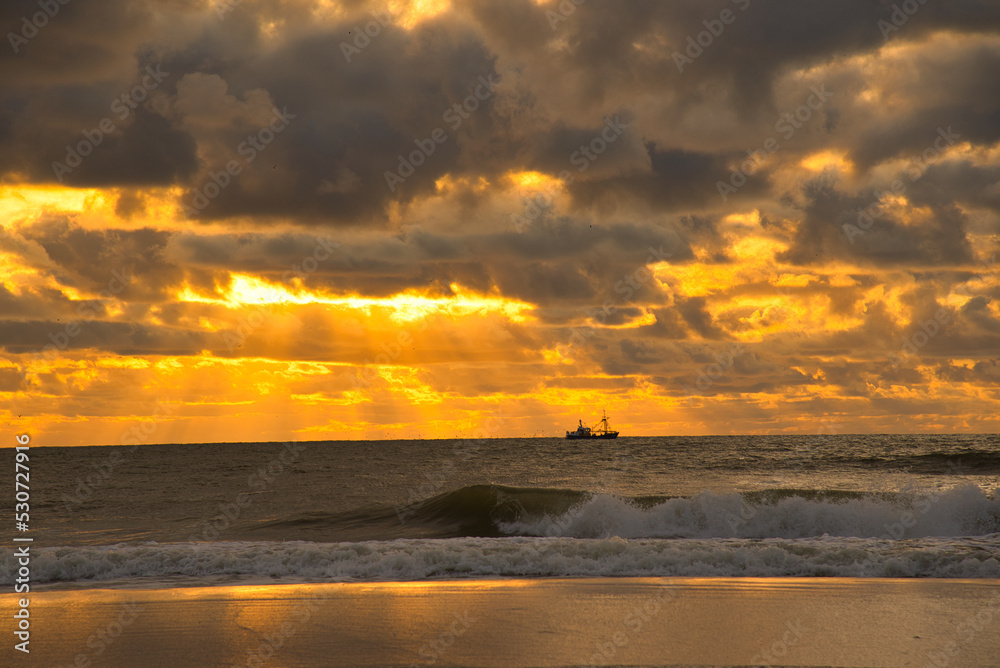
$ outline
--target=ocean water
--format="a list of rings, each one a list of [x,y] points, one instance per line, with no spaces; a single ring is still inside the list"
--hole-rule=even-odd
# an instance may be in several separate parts
[[[569,441],[554,438],[147,445],[135,447],[31,447],[31,489],[31,568],[32,587],[195,586],[244,583],[365,581],[461,578],[612,576],[804,576],[1000,578],[1000,437],[993,435],[832,435],[621,438],[609,441]],[[0,554],[0,573],[16,571],[11,550]]]

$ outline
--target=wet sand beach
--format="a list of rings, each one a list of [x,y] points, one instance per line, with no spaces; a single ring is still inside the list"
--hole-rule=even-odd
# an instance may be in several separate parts
[[[48,590],[31,592],[31,657],[9,649],[20,665],[49,666],[432,666],[717,665],[888,666],[995,666],[1000,656],[1000,580],[808,578],[590,578],[263,585],[129,589]],[[5,617],[15,608],[17,596],[2,596]]]

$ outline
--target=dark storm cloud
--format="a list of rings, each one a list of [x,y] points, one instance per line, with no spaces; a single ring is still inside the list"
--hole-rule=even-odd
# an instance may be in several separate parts
[[[927,380],[919,370],[913,368],[896,365],[898,366],[884,366],[877,372],[876,376],[878,384],[882,387],[890,387],[894,385],[899,385],[909,387],[923,385]]]
[[[243,40],[226,33],[213,12],[203,14],[204,31],[185,39],[168,31],[159,47],[157,65],[170,75],[154,92],[168,96],[168,103],[143,102],[130,118],[119,120],[108,111],[117,96],[140,81],[154,54],[140,51],[128,33],[117,40],[107,36],[120,50],[105,57],[117,61],[118,70],[102,72],[99,57],[85,77],[43,85],[44,79],[23,76],[0,93],[0,137],[8,138],[0,170],[17,170],[40,182],[55,180],[51,162],[66,159],[66,144],[76,145],[107,116],[116,127],[64,181],[74,185],[189,184],[189,200],[211,172],[224,168],[228,159],[243,160],[238,152],[245,140],[263,130],[265,123],[236,123],[227,128],[220,118],[189,121],[178,107],[178,83],[196,74],[219,75],[237,99],[256,89],[265,92],[276,107],[295,117],[289,128],[251,164],[198,215],[202,220],[241,214],[264,216],[290,214],[347,220],[379,212],[390,195],[383,172],[398,169],[397,154],[408,155],[439,126],[451,136],[399,190],[404,198],[431,187],[440,174],[459,170],[460,143],[489,131],[489,98],[465,119],[444,114],[475,92],[481,75],[498,84],[492,57],[475,35],[457,21],[442,19],[411,33],[389,25],[362,57],[346,63],[340,45],[357,21],[307,31],[309,12],[287,12],[281,19],[297,25],[285,47],[263,51],[260,37],[248,22],[254,15],[248,3],[226,19],[225,29],[238,31]],[[90,15],[69,6],[53,20],[70,40],[61,49],[85,51],[89,43],[72,28],[87,28],[94,17],[106,11],[110,28],[123,27],[124,15],[133,34],[150,29],[154,9],[183,10],[181,3],[138,4],[135,10],[121,7],[89,8]],[[205,126],[215,123],[212,141],[231,148],[219,163],[203,164],[204,172],[196,176],[195,140],[204,141]],[[56,49],[54,33],[37,36],[37,51],[49,54]],[[42,53],[24,54],[24,68],[42,68]],[[32,7],[28,2],[22,7],[4,9],[7,24]],[[22,66],[6,53],[3,67],[12,70]],[[464,121],[456,130],[454,118]]]
[[[660,227],[652,227],[630,222],[616,222],[595,226],[584,218],[561,217],[554,220],[541,221],[526,228],[522,233],[507,232],[477,237],[475,243],[478,248],[496,253],[531,259],[568,258],[595,251],[598,246],[614,251],[614,255],[632,254],[637,261],[646,259],[652,249],[676,262],[682,262],[693,258],[692,252],[683,237],[668,224]]]
[[[299,278],[311,289],[386,296],[414,288],[448,296],[452,282],[483,293],[497,288],[504,296],[548,306],[570,303],[581,307],[600,306],[609,298],[617,305],[663,298],[650,279],[645,266],[664,260],[683,262],[692,258],[691,249],[669,225],[653,229],[628,222],[595,227],[567,217],[530,226],[524,233],[509,232],[454,234],[448,236],[414,227],[395,236],[367,237],[323,237],[298,233],[211,235],[179,234],[172,240],[167,257],[179,265],[213,271],[253,272],[276,282]],[[303,262],[319,249],[332,249],[310,272],[302,272]]]
[[[727,166],[733,161],[739,162],[747,156],[740,153],[716,154],[693,152],[674,149],[659,150],[655,144],[648,144],[647,148],[650,166],[649,173],[611,176],[596,183],[582,183],[571,188],[575,201],[586,207],[599,205],[602,199],[613,198],[626,194],[647,202],[659,210],[684,210],[718,202],[719,194],[715,184],[718,179],[727,177],[731,169]],[[757,172],[739,191],[745,195],[766,193],[766,172]]]
[[[911,202],[916,206],[930,205],[939,206],[955,202],[959,202],[966,206],[988,208],[1000,214],[1000,166],[977,166],[966,160],[950,160],[929,166],[920,179],[909,190]]]
[[[90,230],[79,227],[70,219],[63,217],[44,217],[37,222],[21,228],[17,236],[40,247],[44,252],[44,264],[39,263],[38,268],[48,271],[63,285],[97,293],[108,290],[116,296],[134,301],[158,300],[171,295],[184,273],[163,257],[163,251],[170,236],[168,232],[146,228],[135,230]],[[12,234],[6,238],[15,243],[16,236]]]
[[[994,386],[1000,385],[1000,359],[989,359],[974,363],[970,366],[957,365],[950,362],[939,365],[936,369],[936,374],[941,380],[953,382],[963,382]]]
[[[410,290],[446,297],[454,295],[452,284],[481,293],[494,293],[540,305],[538,316],[549,323],[578,320],[597,307],[613,305],[603,322],[620,325],[642,315],[640,304],[665,301],[646,266],[667,259],[689,260],[692,252],[670,226],[649,228],[627,223],[595,227],[568,219],[546,222],[520,234],[509,232],[444,236],[413,227],[396,236],[348,236],[336,242],[333,236],[298,233],[242,233],[206,235],[148,229],[84,229],[68,217],[46,216],[31,224],[0,235],[0,248],[20,254],[27,264],[62,285],[120,300],[128,318],[146,322],[150,306],[156,306],[158,320],[177,326],[191,325],[192,311],[170,304],[185,283],[207,298],[224,298],[232,273],[251,274],[292,288],[300,280],[305,288],[336,294],[387,296]],[[81,306],[52,288],[23,288],[17,295],[7,290],[0,301],[6,317],[74,316]],[[106,316],[103,300],[93,303],[94,319]]]
[[[323,260],[325,266],[337,266],[348,262],[347,256],[337,250],[342,246],[334,237],[296,233],[263,234],[259,233],[215,234],[195,234],[188,232],[176,232],[170,240],[170,252],[177,262],[187,265],[195,264],[217,269],[228,269],[235,272],[257,272],[268,275],[287,270],[319,252],[322,257],[324,250],[329,257]]]
[[[64,136],[53,142],[48,142],[45,150],[37,153],[43,165],[49,165],[52,173],[62,177],[61,182],[74,187],[101,187],[110,184],[129,186],[170,184],[192,176],[197,168],[196,145],[190,136],[174,128],[163,117],[140,108],[134,112],[134,120],[117,134],[104,136],[89,156],[80,160],[80,164],[70,172],[64,172],[61,166],[70,166],[75,161],[66,157],[73,154],[66,146],[78,152],[81,145],[94,145],[80,132]],[[85,128],[93,133],[95,128]]]
[[[53,305],[45,300],[39,299],[37,294],[33,294],[29,291],[28,295],[13,293],[5,284],[0,284],[0,317],[24,317],[28,318],[35,317],[42,317],[53,310]],[[58,293],[58,297],[67,302],[62,293]]]
[[[588,85],[580,91],[592,97],[621,81],[640,82],[639,86],[660,87],[668,84],[695,95],[706,77],[734,81],[741,103],[758,101],[769,95],[767,84],[775,72],[791,63],[807,63],[836,53],[871,49],[882,42],[874,21],[881,15],[878,4],[861,0],[833,5],[816,1],[777,5],[753,2],[693,1],[666,3],[647,1],[630,3],[626,12],[619,3],[596,0],[579,7],[566,21],[561,21],[547,34],[536,25],[548,23],[541,10],[559,13],[559,2],[547,3],[539,7],[533,24],[525,10],[526,2],[509,3],[509,16],[505,16],[486,0],[466,3],[480,19],[484,33],[523,59],[539,49],[539,37],[560,45],[548,60],[565,71],[568,66],[586,73]],[[703,21],[717,19],[724,8],[736,14],[736,20],[688,67],[685,77],[678,72],[672,53],[685,50],[687,38],[705,30]],[[637,53],[634,43],[647,41],[660,46]],[[752,50],[754,58],[741,57]]]
[[[849,385],[853,374],[855,381],[866,373],[878,371],[888,380],[896,376],[887,367],[911,368],[946,358],[993,357],[1000,348],[1000,321],[989,309],[989,297],[975,297],[958,310],[941,303],[939,293],[947,288],[935,274],[925,276],[915,275],[918,287],[901,295],[900,300],[907,308],[910,316],[902,322],[896,321],[883,301],[864,302],[863,323],[850,329],[825,333],[813,333],[807,337],[777,337],[771,344],[788,352],[810,356],[839,357],[845,360],[842,364],[822,363],[823,369],[829,381]],[[846,360],[860,356],[869,358],[876,366],[868,368]]]
[[[710,315],[710,298],[671,296],[636,273],[652,262],[691,262],[694,243],[710,262],[730,263],[720,222],[733,205],[719,200],[716,185],[772,132],[778,83],[793,69],[826,68],[837,97],[739,189],[740,202],[759,203],[769,197],[799,207],[801,222],[760,215],[763,229],[791,244],[780,260],[803,266],[831,262],[892,267],[948,266],[971,263],[969,207],[997,210],[998,168],[944,155],[921,163],[905,194],[921,216],[887,212],[854,237],[844,231],[880,194],[862,180],[838,181],[828,173],[786,193],[778,175],[812,150],[841,148],[863,175],[887,159],[918,159],[946,127],[977,147],[997,141],[1000,96],[989,83],[1000,61],[996,48],[917,50],[907,69],[865,78],[851,56],[874,53],[885,44],[876,22],[891,15],[892,4],[855,0],[835,5],[812,0],[783,6],[754,2],[615,3],[590,0],[552,30],[544,13],[556,4],[469,2],[407,30],[391,22],[347,63],[341,45],[360,22],[370,20],[367,4],[355,2],[337,23],[316,24],[308,4],[242,3],[221,20],[196,2],[67,5],[21,54],[0,56],[7,86],[0,90],[0,170],[40,181],[53,181],[52,161],[65,160],[65,145],[78,140],[155,66],[168,73],[65,180],[72,185],[181,184],[187,205],[234,159],[241,167],[194,217],[202,222],[239,216],[242,225],[362,223],[394,233],[361,232],[204,234],[146,229],[92,231],[48,217],[4,237],[4,245],[64,285],[92,291],[106,287],[111,268],[129,267],[128,314],[144,320],[155,302],[168,333],[139,333],[152,349],[202,345],[179,331],[208,308],[168,304],[185,282],[207,296],[223,292],[230,271],[254,274],[276,282],[298,277],[312,290],[385,296],[410,289],[451,296],[450,284],[530,302],[545,325],[580,324],[605,303],[615,307],[601,322],[624,325],[651,311],[656,323],[602,335],[590,343],[613,351],[608,363],[621,371],[667,358],[666,342],[693,337],[724,342],[744,314]],[[498,231],[487,224],[495,203],[472,186],[482,176],[499,192],[507,172],[530,169],[574,176],[558,206],[517,231]],[[980,34],[1000,26],[1000,8],[960,1],[944,7],[927,4],[890,38],[890,45],[916,44],[936,31]],[[908,331],[873,304],[859,328],[793,343],[807,353],[865,349],[875,341],[892,348]],[[6,317],[39,322],[74,305],[46,287],[0,293]],[[995,320],[986,302],[972,300],[961,314],[963,325],[926,348],[935,354],[958,341],[981,348],[994,342]],[[679,73],[674,55],[726,7],[736,20]],[[831,312],[849,316],[875,278],[861,275],[855,288],[810,287],[831,297]],[[426,143],[437,127],[448,137],[392,190],[384,177]],[[250,161],[239,148],[269,125],[275,108],[289,120]],[[445,114],[483,85],[481,77],[498,84],[453,128]],[[858,101],[868,83],[907,102],[887,112]],[[442,198],[431,220],[411,223],[407,206],[431,195]],[[709,107],[703,133],[685,136],[673,123]],[[934,313],[940,293],[914,296],[915,326]],[[131,217],[146,211],[143,197],[121,197],[118,214]],[[12,3],[0,17],[15,24],[32,3]],[[312,271],[300,270],[320,246],[331,252]],[[136,344],[120,332],[109,330],[115,350]],[[603,134],[605,149],[592,159],[580,157]],[[799,104],[809,85],[781,97]],[[438,182],[446,174],[454,185],[445,198]],[[276,35],[262,31],[267,20],[282,27]],[[386,211],[399,202],[398,219],[391,223]],[[72,76],[52,69],[63,62]]]
[[[708,217],[695,214],[688,216],[681,216],[678,220],[679,227],[687,238],[693,238],[698,240],[711,242],[712,247],[723,245],[723,239],[719,236],[718,225],[718,219],[714,217]],[[761,227],[767,231],[770,222],[762,215]],[[713,261],[724,261],[724,258],[713,258]]]
[[[119,355],[189,355],[214,347],[224,347],[220,336],[206,332],[131,323],[96,320],[67,322],[34,320],[28,321],[0,320],[0,341],[6,352],[44,354],[46,346],[55,347],[60,351],[70,351],[88,349],[113,352]]]
[[[163,38],[183,15],[202,4],[196,0],[172,0],[161,2],[142,0],[124,3],[113,0],[90,0],[86,2],[57,2],[58,6],[45,13],[38,0],[9,0],[0,5],[0,28],[4,36],[0,57],[0,77],[10,85],[3,92],[5,99],[17,99],[19,93],[28,92],[38,93],[47,89],[59,90],[61,86],[76,85],[64,89],[85,99],[88,85],[104,85],[117,74],[143,49],[142,45]]]
[[[861,108],[847,108],[847,115],[853,125],[859,128],[851,150],[851,160],[865,169],[891,158],[902,158],[913,161],[915,168],[920,172],[938,158],[942,149],[956,142],[970,142],[974,145],[991,145],[1000,140],[1000,88],[986,84],[1000,67],[1000,46],[994,43],[963,49],[960,42],[950,44],[941,39],[936,48],[916,52],[909,61],[898,62],[898,66],[907,68],[909,72],[888,70],[881,85],[903,98],[911,99],[915,103],[904,109],[894,109],[892,114],[883,114],[878,107],[871,109],[877,115],[861,114]],[[851,89],[860,90],[866,83],[859,78]]]
[[[539,133],[529,141],[531,153],[525,165],[530,169],[557,175],[565,171],[575,179],[586,183],[623,172],[647,169],[646,151],[634,132],[628,132],[633,118],[632,114],[620,111],[606,116],[603,121],[598,120],[592,127],[570,128],[559,122]]]
[[[680,317],[676,309],[670,308],[655,308],[650,310],[652,311],[656,320],[653,324],[643,326],[639,331],[642,335],[659,338],[672,339],[683,339],[687,338],[688,334]]]
[[[711,314],[706,309],[706,299],[699,297],[684,299],[676,299],[677,312],[681,315],[688,326],[701,337],[707,339],[716,339],[723,338],[723,334],[713,321]]]
[[[0,170],[51,182],[53,161],[65,158],[65,149],[109,114],[108,104],[141,81],[146,66],[160,65],[171,75],[65,179],[74,185],[183,184],[188,205],[230,158],[240,161],[239,146],[264,125],[197,116],[184,106],[180,83],[193,76],[216,76],[242,104],[254,90],[295,119],[196,215],[201,221],[236,216],[382,224],[385,204],[432,192],[442,174],[495,177],[512,169],[572,170],[571,155],[602,131],[601,119],[618,115],[632,126],[597,159],[570,190],[575,203],[587,206],[626,194],[665,210],[708,205],[714,182],[741,153],[667,143],[642,141],[663,132],[637,122],[636,95],[658,97],[664,125],[695,105],[720,98],[720,112],[767,119],[774,113],[773,82],[783,73],[857,53],[870,53],[884,44],[877,22],[892,15],[891,3],[854,0],[845,3],[655,2],[616,3],[591,0],[551,30],[544,11],[558,11],[557,4],[458,2],[460,12],[440,15],[407,30],[390,23],[348,64],[340,47],[354,27],[370,18],[365,3],[353,3],[340,23],[317,25],[308,3],[241,3],[221,20],[201,2],[69,3],[18,54],[4,50],[0,66],[7,84],[0,96]],[[997,92],[982,96],[997,54],[988,53],[948,77],[926,56],[913,66],[938,73],[952,95],[891,124],[875,125],[851,149],[861,165],[921,147],[926,129],[951,122],[975,142],[996,141]],[[933,30],[984,32],[1000,26],[1000,8],[980,2],[924,5],[890,40],[918,40]],[[672,55],[725,8],[733,12],[736,20],[681,74]],[[448,139],[392,193],[384,177],[440,126]],[[456,129],[443,119],[448,109],[469,99],[483,75],[502,82]],[[15,27],[38,8],[34,2],[12,2],[0,9],[0,25]],[[572,94],[561,107],[542,98],[553,79]],[[740,191],[743,196],[764,193],[769,175],[761,171]],[[265,19],[277,21],[282,31],[278,40],[261,32]],[[758,136],[736,144],[756,145]]]
[[[834,3],[813,0],[791,3],[769,3],[745,0],[690,0],[666,3],[649,0],[629,3],[627,11],[611,0],[591,0],[547,32],[538,27],[547,23],[542,10],[559,13],[559,2],[541,4],[532,22],[528,0],[504,4],[505,12],[487,0],[475,0],[459,5],[472,10],[489,39],[513,56],[527,58],[539,49],[539,43],[558,44],[543,62],[564,71],[580,69],[589,84],[580,91],[593,99],[624,81],[641,89],[662,89],[666,85],[683,92],[688,101],[706,93],[705,80],[717,80],[733,88],[735,106],[743,114],[752,114],[769,105],[771,80],[787,67],[806,67],[839,56],[873,51],[886,43],[877,21],[891,19],[893,9],[890,2],[856,0]],[[958,2],[923,6],[892,39],[919,39],[931,30],[988,31],[1000,25],[1000,8],[982,2]],[[733,20],[679,73],[673,53],[685,53],[689,39],[706,30],[705,21],[717,21],[724,10],[732,12]],[[649,48],[636,52],[635,43],[647,44]]]
[[[0,284],[0,317],[27,320],[53,318],[69,321],[79,318],[81,311],[96,317],[104,317],[107,313],[106,303],[101,300],[78,301],[69,299],[62,291],[47,287],[29,287],[21,286],[18,295],[11,291],[6,285]]]
[[[625,340],[620,343],[621,356],[615,356],[613,347],[601,354],[608,360],[601,367],[607,373],[640,373],[650,376],[650,380],[673,395],[695,395],[708,396],[737,392],[777,392],[787,387],[812,383],[816,380],[790,367],[786,361],[769,354],[731,343],[707,346],[701,344],[651,345],[647,342]]]
[[[601,322],[606,325],[612,326],[625,325],[646,315],[646,310],[642,308],[632,307],[626,307],[622,308],[617,308],[611,313],[601,318]]]
[[[17,392],[27,389],[24,376],[18,369],[8,367],[0,368],[0,392]]]
[[[807,183],[802,192],[806,200],[803,210],[803,219],[796,231],[790,248],[778,258],[801,266],[836,259],[880,265],[950,265],[966,263],[972,259],[966,233],[967,222],[965,214],[952,204],[931,207],[931,217],[922,221],[901,221],[891,212],[867,217],[863,214],[880,201],[879,193],[874,190],[854,195],[841,191],[835,178],[825,175]]]
[[[389,199],[410,200],[415,194],[433,191],[435,181],[447,172],[476,171],[468,156],[478,141],[487,141],[493,130],[490,109],[497,93],[482,83],[503,86],[494,68],[494,59],[468,25],[449,17],[432,20],[409,32],[390,24],[348,64],[340,46],[359,20],[372,20],[366,12],[342,23],[313,31],[263,55],[244,52],[237,58],[217,53],[214,39],[195,43],[168,66],[183,71],[197,71],[219,75],[236,98],[253,89],[265,90],[276,106],[294,117],[251,164],[240,164],[244,172],[198,215],[205,220],[235,215],[270,216],[293,214],[301,219],[348,220],[378,216]],[[240,161],[239,146],[261,127],[245,126],[215,133],[218,141],[231,149],[228,157]],[[429,156],[425,150],[412,174],[399,162],[421,148],[417,142],[434,150]],[[386,171],[403,175],[404,183],[387,184]],[[439,127],[446,137],[444,144],[428,139]],[[218,170],[220,164],[205,166]]]
[[[148,105],[154,94],[166,95],[175,81],[170,73],[158,69],[158,55],[147,45],[164,41],[166,51],[176,47],[171,38],[198,2],[126,2],[57,3],[58,9],[26,44],[6,45],[0,51],[0,78],[5,82],[0,91],[0,174],[10,172],[33,181],[102,186],[137,184],[164,185],[192,176],[196,166],[196,146],[190,137],[175,128]],[[10,43],[10,33],[27,34],[23,19],[34,17],[41,10],[37,2],[18,1],[2,4],[0,23]],[[52,163],[61,163],[70,170],[54,168]]]
[[[874,53],[885,44],[877,21],[891,19],[892,4],[860,1],[847,3],[806,2],[787,4],[754,3],[743,12],[733,3],[631,3],[626,13],[616,3],[586,3],[551,32],[549,58],[529,62],[529,54],[538,47],[521,36],[534,33],[513,20],[501,21],[489,3],[470,3],[483,17],[483,31],[506,57],[523,60],[535,79],[554,82],[572,96],[563,108],[611,110],[633,102],[638,94],[658,101],[657,113],[646,112],[636,131],[647,136],[668,135],[672,140],[649,145],[651,169],[647,173],[616,175],[573,187],[574,200],[590,206],[629,194],[660,208],[712,206],[715,180],[729,176],[729,163],[746,157],[740,152],[757,147],[767,136],[767,126],[787,104],[774,101],[774,86],[791,68],[823,67],[834,70],[833,101],[819,112],[819,125],[798,131],[793,141],[739,189],[744,201],[768,194],[771,170],[799,152],[820,149],[833,141],[864,169],[890,157],[917,156],[936,138],[937,127],[969,128],[963,139],[987,145],[997,139],[1000,102],[990,80],[997,54],[995,48],[927,50],[873,81],[857,72],[836,75],[837,68],[849,55]],[[972,2],[924,7],[890,38],[893,45],[924,39],[932,31],[987,33],[1000,25],[1000,9]],[[686,38],[706,29],[701,21],[715,19],[724,7],[735,12],[736,19],[682,74],[677,71],[672,54],[683,51]],[[708,133],[692,138],[670,132],[688,110],[701,108],[716,121],[723,143],[737,150],[720,150]],[[872,83],[912,102],[883,115],[878,106],[867,107],[854,99]],[[745,121],[739,140],[738,125],[722,119],[730,113]]]

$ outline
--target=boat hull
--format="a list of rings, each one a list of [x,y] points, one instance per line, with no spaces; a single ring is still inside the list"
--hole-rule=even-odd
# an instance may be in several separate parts
[[[613,432],[593,434],[582,435],[572,432],[566,432],[566,439],[572,439],[570,440],[581,439],[614,439],[618,437],[619,432]]]

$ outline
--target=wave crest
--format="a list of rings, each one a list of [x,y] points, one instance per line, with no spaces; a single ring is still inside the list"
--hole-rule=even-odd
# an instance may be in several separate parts
[[[908,493],[883,494],[785,490],[771,490],[754,493],[717,494],[707,491],[689,498],[629,500],[607,495],[593,495],[563,513],[547,513],[539,518],[524,513],[518,520],[500,524],[507,535],[594,538],[618,537],[627,538],[798,538],[822,536],[901,538],[941,536],[976,536],[1000,532],[1000,500],[991,498],[976,486],[969,485],[934,494]]]
[[[107,582],[161,586],[227,584],[243,580],[293,582],[386,581],[506,577],[793,577],[798,576],[1000,578],[1000,534],[981,538],[892,540],[829,537],[791,540],[683,539],[462,538],[438,540],[402,540],[355,543],[267,542],[192,543],[42,548],[33,554],[32,573],[34,583],[80,583]],[[15,569],[12,554],[0,554],[0,568]]]

